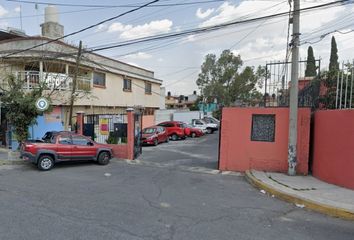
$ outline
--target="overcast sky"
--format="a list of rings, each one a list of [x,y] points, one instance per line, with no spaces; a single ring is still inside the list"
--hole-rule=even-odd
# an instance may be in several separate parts
[[[197,89],[195,82],[205,55],[209,53],[220,54],[223,49],[230,49],[236,54],[240,54],[245,66],[253,66],[264,65],[270,61],[284,61],[286,53],[288,22],[288,17],[281,17],[235,26],[214,32],[188,36],[183,38],[158,41],[103,51],[98,53],[154,71],[156,78],[162,79],[166,88],[174,94],[190,94]],[[191,5],[155,7],[145,8],[65,40],[76,45],[81,39],[86,47],[94,47],[110,43],[119,42],[164,33],[172,33],[199,27],[204,27],[227,22],[258,17],[288,11],[289,7],[288,1],[274,0],[260,0],[256,1],[216,1]],[[330,41],[332,34],[336,37],[340,61],[351,61],[354,57],[354,32],[350,32],[354,27],[354,4],[345,5],[303,13],[301,17],[301,39],[300,58],[305,59],[307,54],[308,42],[312,43],[316,59],[322,58],[321,65],[325,68],[328,64],[330,49]],[[21,28],[20,12],[22,12],[22,28],[28,35],[40,35],[40,25],[44,20],[44,9],[46,5],[39,5],[15,2],[1,0],[0,5],[0,26],[3,30],[9,27]],[[60,13],[60,20],[66,34],[126,11],[132,8],[104,7],[97,8],[66,6],[57,6]],[[117,1],[111,0],[94,1],[90,0],[48,0],[45,2],[91,5],[114,5],[133,4],[140,5],[149,1],[143,0]],[[302,0],[301,8],[332,2],[327,0]],[[204,2],[209,0],[161,0],[158,4]],[[329,33],[336,30],[341,32]],[[322,39],[323,34],[328,34]]]

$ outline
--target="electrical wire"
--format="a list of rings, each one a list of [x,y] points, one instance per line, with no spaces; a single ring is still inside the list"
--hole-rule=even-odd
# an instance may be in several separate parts
[[[23,49],[25,50],[20,50],[13,53],[8,54],[1,57],[4,58],[9,57],[9,56],[24,52],[31,50],[38,47],[46,45],[50,43],[55,42],[64,38],[83,32],[87,30],[98,26],[101,24],[117,19],[121,17],[139,10],[145,7],[160,1],[161,0],[154,0],[138,7],[122,13],[113,17],[111,17],[89,26],[76,31],[54,39],[50,40],[47,42],[33,46],[29,48]]]
[[[73,13],[85,12],[92,11],[101,10],[110,9],[107,7],[104,7],[100,8],[95,8],[85,9],[69,11],[60,12],[61,15]],[[25,15],[21,17],[17,16],[9,17],[0,17],[0,20],[15,19],[24,18],[28,18],[44,16],[47,14],[36,14],[34,15]],[[53,14],[48,14],[51,15]]]
[[[170,34],[164,34],[156,35],[149,37],[137,38],[137,39],[120,42],[107,44],[99,46],[94,47],[93,46],[89,52],[93,52],[116,48],[142,43],[159,40],[171,38],[179,36],[185,36],[194,34],[198,34],[206,32],[209,32],[232,26],[248,23],[254,22],[271,18],[279,17],[283,16],[288,15],[288,12],[284,12],[280,13],[254,18],[238,21],[234,21],[217,25],[209,26],[211,27],[197,28]],[[353,3],[348,0],[342,0],[338,1],[314,6],[301,9],[300,11],[307,11],[321,8],[326,8],[339,4],[347,3],[345,4]]]
[[[114,7],[115,8],[119,7],[124,8],[139,7],[140,4],[143,4],[141,3],[136,4],[118,5],[97,5],[77,4],[56,3],[52,2],[42,2],[19,0],[7,0],[5,1],[14,2],[25,3],[43,5],[51,5],[67,7],[77,7],[98,8],[110,8]],[[202,4],[218,2],[223,2],[226,0],[208,0],[204,1],[200,1],[181,3],[162,4],[150,5],[146,7],[157,7],[176,6],[180,6],[191,5]]]
[[[269,19],[266,19],[266,20],[262,22],[254,28],[242,38],[239,40],[234,44],[230,47],[229,46],[230,51],[232,49],[239,44],[244,40],[246,39],[259,28],[266,23]],[[281,2],[276,4],[271,7],[272,8],[276,6],[280,5],[286,2],[287,1],[283,1]],[[278,11],[281,9],[279,8],[277,11]]]
[[[354,32],[354,29],[350,29],[352,30],[349,30],[345,32],[339,31],[341,30],[335,30],[330,32],[324,33],[326,34],[321,35],[319,40],[311,42],[309,41],[305,41],[300,44],[301,45],[307,44],[311,44],[312,45],[320,42],[327,36],[333,33],[339,33],[345,35],[343,34],[347,34],[353,32]]]

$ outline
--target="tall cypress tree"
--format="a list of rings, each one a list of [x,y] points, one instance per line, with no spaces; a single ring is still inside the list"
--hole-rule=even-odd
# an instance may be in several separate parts
[[[335,71],[339,69],[338,56],[338,51],[336,41],[334,36],[332,36],[331,43],[331,51],[329,67],[329,71],[335,70],[333,71]]]
[[[311,77],[316,76],[316,67],[315,60],[314,56],[313,49],[310,45],[308,48],[307,61],[305,73],[305,77]]]

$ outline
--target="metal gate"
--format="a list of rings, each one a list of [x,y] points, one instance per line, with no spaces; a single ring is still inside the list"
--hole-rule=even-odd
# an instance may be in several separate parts
[[[135,111],[134,116],[134,159],[138,157],[142,152],[141,136],[142,132],[142,113],[137,111]]]
[[[84,120],[83,135],[91,137],[95,141],[99,143],[122,144],[127,143],[127,114],[96,114],[92,115],[84,115]]]

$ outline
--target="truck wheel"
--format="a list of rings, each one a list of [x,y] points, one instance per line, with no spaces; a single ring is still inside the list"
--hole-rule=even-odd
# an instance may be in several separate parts
[[[193,132],[191,135],[192,138],[195,138],[196,137],[196,133]]]
[[[177,141],[178,140],[178,136],[175,134],[174,133],[171,137],[171,138],[173,141]]]
[[[208,134],[212,134],[213,132],[213,130],[209,128],[208,127],[207,132]]]
[[[109,153],[107,152],[101,152],[98,157],[98,161],[97,159],[98,164],[103,165],[107,165],[109,162],[111,157]]]
[[[158,139],[155,139],[153,145],[156,146],[158,145]]]
[[[42,171],[47,171],[51,169],[54,165],[54,162],[53,157],[52,157],[48,155],[42,155],[39,159],[37,165],[38,169]]]

